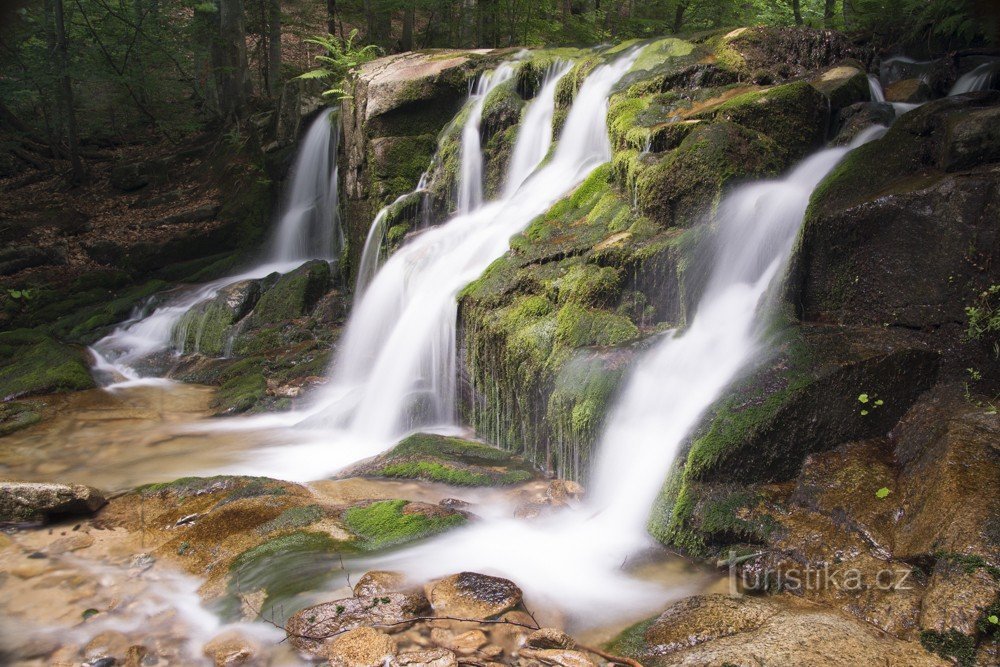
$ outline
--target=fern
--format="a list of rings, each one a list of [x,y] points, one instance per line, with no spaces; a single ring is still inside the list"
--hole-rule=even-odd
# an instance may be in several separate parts
[[[322,96],[341,100],[349,97],[344,84],[350,72],[357,67],[381,55],[381,48],[371,44],[359,47],[355,43],[359,30],[353,29],[345,40],[334,35],[316,36],[303,41],[321,47],[326,53],[313,57],[319,66],[300,75],[296,78],[306,80],[324,80],[329,86]]]

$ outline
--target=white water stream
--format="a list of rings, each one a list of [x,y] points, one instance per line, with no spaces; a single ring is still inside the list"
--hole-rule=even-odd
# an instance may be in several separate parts
[[[423,232],[397,251],[378,272],[354,308],[342,340],[329,384],[321,393],[306,422],[308,426],[333,428],[344,432],[349,442],[333,444],[330,466],[346,464],[386,449],[405,433],[417,427],[454,423],[457,294],[508,249],[509,239],[583,180],[595,167],[611,158],[606,122],[609,91],[635,60],[635,52],[596,69],[583,83],[568,116],[562,135],[571,139],[559,143],[550,162],[538,169],[546,154],[537,149],[542,137],[551,134],[555,87],[563,71],[549,77],[525,115],[510,164],[522,187],[506,189],[501,198]],[[475,109],[467,122],[479,123]],[[486,76],[493,83],[498,76]]]
[[[812,191],[850,149],[885,132],[880,126],[861,133],[851,146],[823,150],[807,159],[782,179],[745,185],[724,198],[712,223],[716,229],[709,282],[687,330],[675,335],[667,334],[644,358],[635,363],[601,440],[588,500],[578,508],[532,521],[512,519],[489,519],[411,549],[379,559],[373,566],[403,570],[421,580],[463,570],[500,574],[514,580],[537,599],[581,612],[580,625],[596,625],[629,615],[637,616],[661,607],[672,596],[683,596],[685,590],[667,590],[630,577],[622,566],[655,544],[646,529],[649,511],[684,440],[741,369],[748,367],[767,345],[762,333],[767,319],[766,296],[788,260]]]
[[[293,168],[280,215],[263,261],[243,272],[170,294],[150,312],[142,307],[111,333],[94,344],[90,349],[95,359],[94,371],[107,387],[113,388],[170,382],[157,377],[146,377],[140,365],[148,357],[176,348],[183,351],[175,333],[176,326],[191,308],[216,296],[221,289],[240,281],[258,279],[273,273],[287,273],[309,259],[333,259],[338,255],[343,242],[338,210],[337,167],[336,157],[339,139],[339,124],[335,112],[323,112],[316,117],[303,139]]]

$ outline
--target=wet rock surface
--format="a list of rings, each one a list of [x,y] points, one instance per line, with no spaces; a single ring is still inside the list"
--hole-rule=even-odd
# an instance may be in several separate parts
[[[506,579],[484,575],[472,572],[463,572],[430,584],[427,590],[429,601],[435,612],[443,616],[452,616],[475,619],[490,619],[501,615],[518,607],[522,601],[522,593],[514,583]]]
[[[44,522],[90,515],[96,512],[108,502],[105,496],[98,490],[87,486],[58,484],[19,482],[0,482],[0,522]]]
[[[783,666],[814,665],[818,667],[885,662],[916,667],[944,666],[947,662],[926,652],[918,643],[901,641],[886,636],[851,617],[783,597],[765,599],[715,595],[690,598],[675,604],[646,626],[641,637],[631,643],[634,649],[631,655],[644,664],[653,666],[770,664]],[[638,634],[639,627],[627,632]],[[622,637],[610,646],[622,643]]]

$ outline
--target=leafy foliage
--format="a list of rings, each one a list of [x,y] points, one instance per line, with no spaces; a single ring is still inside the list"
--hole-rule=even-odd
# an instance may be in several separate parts
[[[373,44],[357,47],[356,42],[359,31],[355,29],[350,32],[347,38],[343,39],[331,34],[310,38],[305,41],[325,49],[325,53],[314,57],[321,66],[299,75],[299,79],[323,79],[330,87],[322,94],[338,100],[349,97],[344,86],[345,79],[352,69],[379,56],[382,52],[381,48]]]

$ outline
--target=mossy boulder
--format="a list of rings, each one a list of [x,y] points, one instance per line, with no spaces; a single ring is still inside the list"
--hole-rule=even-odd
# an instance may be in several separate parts
[[[0,333],[0,399],[5,401],[22,396],[88,389],[95,386],[84,354],[77,349],[61,344],[53,338],[33,330],[16,330]]]
[[[702,222],[720,197],[724,189],[740,182],[775,175],[789,165],[791,158],[783,143],[737,123],[722,120],[694,127],[675,150],[639,174],[636,185],[638,207],[643,214],[663,226],[690,226]]]
[[[9,402],[0,403],[0,437],[31,426],[41,421],[43,417],[42,409],[43,405],[34,402],[10,401]]]
[[[312,260],[289,273],[283,275],[270,287],[263,290],[251,316],[253,325],[258,328],[262,325],[283,323],[308,314],[329,288],[331,283],[330,263],[320,260]]]
[[[999,283],[1000,237],[993,222],[1000,207],[997,184],[1000,177],[1000,152],[995,151],[995,126],[981,121],[994,115],[1000,93],[932,102],[901,117],[883,137],[851,152],[818,187],[811,200],[795,259],[789,301],[797,304],[802,319],[856,326],[902,327],[927,331],[954,343],[942,346],[950,357],[974,352],[963,344],[965,311],[988,286]],[[985,374],[995,374],[994,359],[970,359],[962,368],[973,364]],[[934,252],[927,252],[928,240],[933,240]]]
[[[736,74],[745,79],[766,74],[772,82],[786,80],[853,58],[868,63],[872,55],[867,47],[855,46],[847,35],[839,31],[799,27],[760,26],[739,28],[724,34],[709,37],[706,41],[713,49],[715,61],[719,66]]]
[[[849,333],[833,328],[803,327],[789,333],[778,354],[733,384],[693,435],[683,458],[678,461],[653,511],[650,528],[656,538],[702,556],[736,542],[761,543],[767,536],[771,524],[763,514],[749,520],[746,512],[760,502],[757,486],[795,478],[808,454],[827,450],[843,442],[880,436],[889,431],[923,391],[931,387],[937,376],[939,355],[906,335]]]
[[[398,546],[435,535],[465,524],[468,520],[465,514],[455,509],[406,500],[370,501],[348,508],[341,515],[342,523],[356,538],[355,546],[363,551],[376,551]]]
[[[758,91],[745,93],[728,100],[714,110],[715,116],[764,134],[780,144],[787,152],[788,158],[792,160],[800,159],[820,145],[825,138],[830,103],[824,95],[807,82],[796,82]]]
[[[389,451],[343,472],[342,476],[366,476],[415,479],[458,486],[503,486],[526,482],[536,477],[535,471],[521,460],[507,452],[481,443],[443,435],[418,433],[407,437]]]
[[[870,89],[866,72],[862,68],[849,64],[844,64],[829,69],[810,81],[811,85],[821,92],[829,99],[831,112],[835,112],[848,106],[860,102],[866,102],[870,100]]]
[[[175,326],[174,340],[178,342],[181,352],[218,356],[224,353],[234,333],[230,328],[251,311],[260,295],[261,282],[256,280],[245,280],[226,286],[213,298],[197,305],[188,310]]]
[[[435,151],[436,137],[451,121],[466,99],[469,79],[496,60],[483,51],[436,50],[392,55],[363,64],[352,73],[349,97],[344,101],[341,116],[344,131],[342,175],[343,219],[347,241],[347,265],[352,272],[356,271],[368,229],[377,211],[401,195],[415,188],[422,172],[427,168]]]

